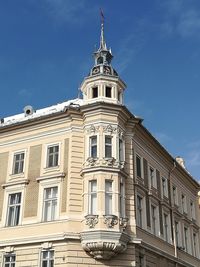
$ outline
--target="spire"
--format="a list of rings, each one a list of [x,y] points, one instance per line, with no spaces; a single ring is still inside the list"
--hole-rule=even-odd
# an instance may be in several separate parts
[[[101,32],[100,41],[100,45],[99,50],[107,50],[107,48],[104,36],[104,15],[102,9],[100,9],[101,21]]]

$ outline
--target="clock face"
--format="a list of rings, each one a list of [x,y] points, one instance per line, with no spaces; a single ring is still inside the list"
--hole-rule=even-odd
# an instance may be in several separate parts
[[[92,74],[98,74],[100,71],[99,67],[95,67],[94,69],[93,67]]]
[[[107,74],[111,74],[111,70],[110,67],[106,66],[104,68],[104,73]]]

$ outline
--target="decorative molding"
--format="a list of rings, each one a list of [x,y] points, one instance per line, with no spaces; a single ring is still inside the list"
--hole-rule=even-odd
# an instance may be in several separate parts
[[[81,233],[81,241],[83,249],[93,257],[98,260],[107,260],[116,255],[125,251],[127,247],[127,243],[131,240],[130,236],[123,232],[116,231],[110,230],[93,230],[91,231],[86,231]]]
[[[104,217],[104,223],[106,224],[108,228],[112,228],[116,225],[118,224],[118,217],[115,215],[106,215],[102,216]]]
[[[127,224],[129,220],[127,217],[123,218],[124,217],[120,217],[119,220],[119,224],[122,228],[122,229],[124,232],[127,226]]]
[[[87,129],[87,133],[90,134],[94,134],[98,132],[99,132],[100,128],[100,126],[96,126],[92,125]]]
[[[88,168],[93,167],[101,167],[99,166],[106,167],[112,167],[122,169],[124,169],[125,163],[125,161],[120,161],[120,162],[116,160],[116,159],[112,157],[113,158],[100,158],[102,159],[96,158],[88,157],[83,165],[83,166]]]
[[[19,179],[21,180],[17,179],[14,181],[12,181],[5,184],[2,184],[2,187],[3,189],[7,187],[21,185],[26,185],[30,182],[29,181],[28,179]]]
[[[14,251],[14,246],[8,246],[4,248],[4,252],[7,253],[13,253]]]
[[[98,223],[98,215],[86,215],[85,217],[86,221],[86,225],[90,226],[88,227],[90,228],[94,228],[97,223]]]

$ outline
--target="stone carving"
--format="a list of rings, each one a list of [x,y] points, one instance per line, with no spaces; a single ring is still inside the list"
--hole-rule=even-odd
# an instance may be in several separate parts
[[[87,167],[91,167],[94,166],[99,165],[99,161],[98,158],[88,157],[85,163],[86,168]]]
[[[87,215],[85,216],[86,222],[85,222],[89,227],[90,228],[94,228],[95,226],[98,222],[98,215]]]
[[[87,129],[87,133],[90,134],[94,134],[98,132],[99,132],[99,128],[101,127],[92,125],[88,128],[90,129]]]
[[[119,225],[121,226],[123,231],[125,231],[125,230],[127,226],[128,220],[130,219],[126,218],[120,217],[119,221]]]
[[[116,159],[112,157],[110,158],[103,158],[103,163],[102,161],[103,165],[110,166],[114,166],[116,161]]]
[[[104,222],[107,226],[109,228],[113,228],[116,224],[117,226],[118,221],[118,217],[115,215],[104,215]]]
[[[113,229],[103,230],[94,230],[90,231],[90,230],[82,232],[81,235],[81,241],[83,249],[89,254],[93,257],[98,260],[105,260],[109,259],[114,256],[125,251],[127,247],[127,243],[131,240],[130,236],[124,232],[118,231],[113,231]]]

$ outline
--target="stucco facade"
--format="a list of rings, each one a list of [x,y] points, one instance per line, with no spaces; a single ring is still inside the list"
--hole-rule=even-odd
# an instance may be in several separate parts
[[[81,86],[83,99],[76,99],[44,109],[35,111],[30,107],[25,108],[24,113],[1,120],[0,128],[0,266],[10,267],[47,266],[65,266],[69,267],[88,266],[96,266],[179,267],[200,266],[199,235],[198,184],[177,160],[172,157],[147,130],[142,123],[142,119],[135,116],[127,109],[123,102],[123,97],[126,86],[111,65],[112,53],[107,49],[102,24],[100,46],[95,53],[95,64]]]

